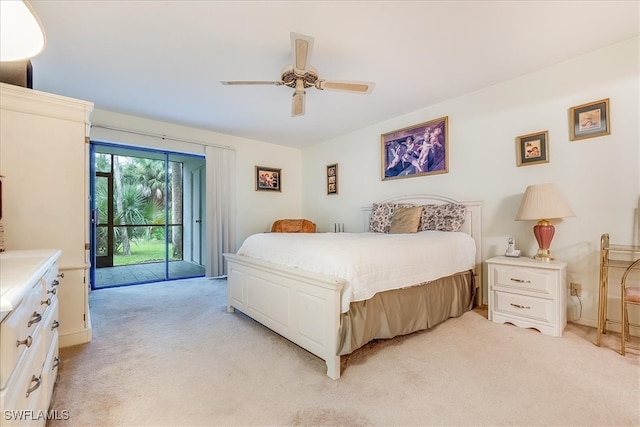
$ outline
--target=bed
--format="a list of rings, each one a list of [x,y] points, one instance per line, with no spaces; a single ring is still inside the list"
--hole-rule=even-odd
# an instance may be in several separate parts
[[[260,233],[247,238],[237,253],[226,253],[228,281],[227,305],[229,313],[238,310],[325,361],[328,376],[334,380],[340,377],[340,356],[350,353],[375,339],[388,338],[430,328],[452,317],[456,317],[482,303],[481,202],[464,202],[437,195],[404,195],[383,200],[362,209],[366,233],[320,233],[312,234]],[[419,233],[388,232],[400,222],[391,220],[409,212],[415,221],[415,206],[420,206]],[[442,211],[452,207],[457,209],[458,221],[443,220]]]

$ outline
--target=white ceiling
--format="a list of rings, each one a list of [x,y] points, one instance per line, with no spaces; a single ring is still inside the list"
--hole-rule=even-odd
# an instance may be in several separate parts
[[[47,43],[44,51],[32,60],[34,89],[91,101],[98,108],[295,147],[304,147],[504,81],[508,80],[638,35],[640,26],[639,1],[149,1],[40,1],[30,1],[45,28]],[[323,78],[333,80],[363,80],[377,83],[371,95],[307,89],[306,116],[290,117],[292,89],[284,86],[222,86],[220,80],[279,80],[281,69],[290,63],[290,32],[304,33],[316,38],[311,63]]]

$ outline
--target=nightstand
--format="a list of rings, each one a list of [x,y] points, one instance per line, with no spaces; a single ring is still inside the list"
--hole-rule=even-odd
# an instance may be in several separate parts
[[[489,299],[488,319],[496,323],[504,323],[508,322],[523,328],[534,328],[545,334],[555,336],[561,336],[566,324],[566,303],[567,299],[566,278],[566,263],[558,261],[540,261],[525,257],[515,258],[503,256],[497,256],[486,261],[488,267]]]

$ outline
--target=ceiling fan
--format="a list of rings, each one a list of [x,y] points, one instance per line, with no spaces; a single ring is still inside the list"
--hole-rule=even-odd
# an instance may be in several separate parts
[[[309,64],[315,39],[307,35],[291,32],[291,44],[292,64],[283,68],[280,80],[272,81],[220,81],[224,85],[284,85],[295,89],[293,96],[291,114],[293,118],[305,114],[305,96],[307,88],[313,87],[319,90],[333,90],[364,94],[370,94],[376,84],[369,82],[340,81],[320,79],[317,70]]]

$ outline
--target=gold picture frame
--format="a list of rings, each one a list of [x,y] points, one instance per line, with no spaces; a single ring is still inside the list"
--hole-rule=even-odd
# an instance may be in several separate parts
[[[584,104],[570,108],[569,112],[570,132],[570,140],[572,141],[602,136],[610,134],[610,121],[609,98]]]
[[[382,181],[403,178],[448,173],[449,168],[448,161],[448,116],[432,120],[381,135]]]
[[[516,137],[516,145],[517,165],[518,167],[544,163],[549,163],[549,135],[547,130]]]

